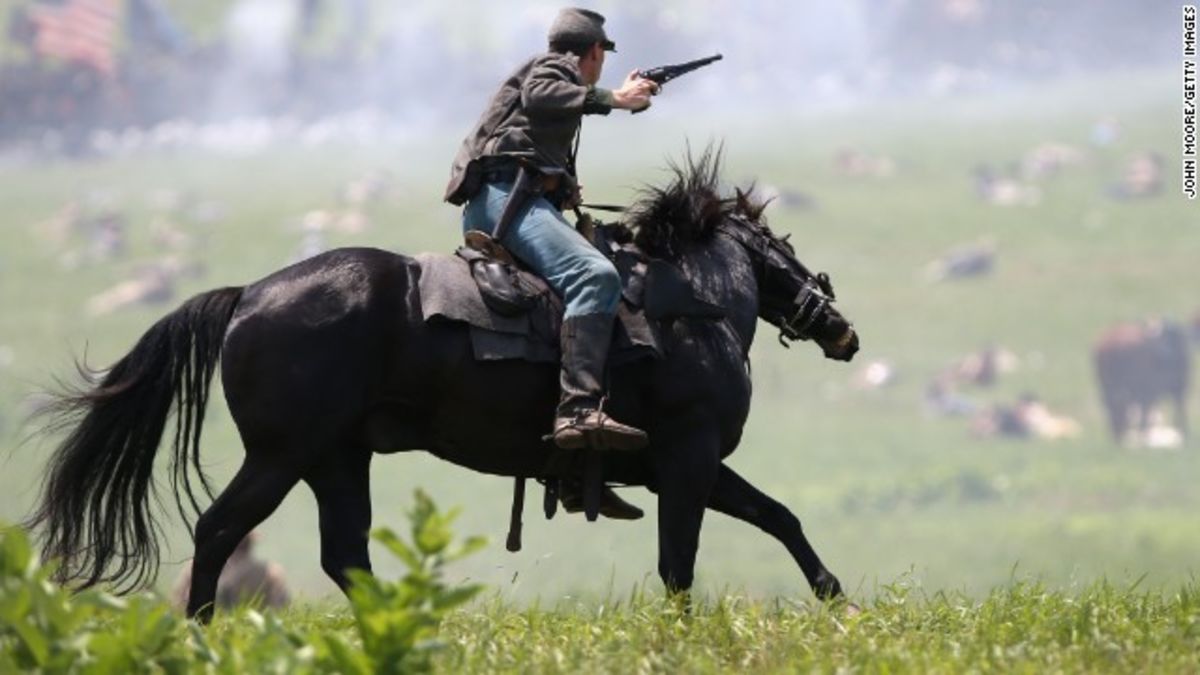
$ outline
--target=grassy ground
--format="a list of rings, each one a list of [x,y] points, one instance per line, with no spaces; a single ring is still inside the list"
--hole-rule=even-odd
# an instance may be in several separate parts
[[[638,588],[592,601],[562,601],[518,607],[497,594],[470,602],[474,589],[445,584],[444,567],[474,547],[454,540],[446,520],[427,501],[419,519],[414,511],[412,538],[383,535],[381,540],[408,562],[402,579],[371,579],[351,592],[352,612],[342,604],[312,603],[276,613],[243,608],[221,610],[208,628],[188,622],[150,595],[120,600],[92,590],[73,596],[45,581],[45,570],[33,565],[22,533],[0,530],[0,672],[96,673],[159,672],[407,673],[412,672],[845,672],[1194,672],[1200,665],[1200,598],[1194,581],[1164,592],[1100,580],[1070,591],[1052,590],[1037,582],[1015,580],[977,600],[960,593],[926,592],[907,578],[880,587],[862,607],[842,603],[816,606],[782,598],[763,600],[728,594],[694,597],[689,603]]]
[[[1194,445],[1179,452],[1128,451],[1112,445],[1104,433],[1088,359],[1089,343],[1110,322],[1157,314],[1186,317],[1200,308],[1195,264],[1200,255],[1200,211],[1180,196],[1173,162],[1176,128],[1172,73],[1138,73],[959,102],[897,102],[887,108],[733,120],[729,124],[686,117],[664,98],[655,118],[589,120],[582,149],[588,197],[597,201],[627,200],[636,184],[661,179],[662,157],[722,132],[731,182],[753,178],[813,195],[816,210],[771,210],[772,227],[791,234],[805,263],[832,273],[842,310],[858,324],[865,345],[859,359],[889,358],[900,376],[895,387],[863,393],[848,386],[853,367],[824,361],[808,344],[785,352],[765,324],[752,353],[756,401],[742,447],[730,464],[799,514],[817,550],[849,589],[867,600],[902,575],[922,588],[983,598],[1014,575],[1041,580],[1058,603],[1076,602],[1099,575],[1147,589],[1175,589],[1192,577],[1200,552],[1196,526],[1198,458]],[[290,148],[242,157],[181,153],[0,169],[0,344],[8,355],[0,363],[0,519],[15,520],[27,511],[47,445],[20,444],[28,394],[69,371],[72,351],[102,365],[118,358],[171,303],[91,317],[82,311],[88,298],[162,253],[152,240],[156,190],[182,191],[219,204],[225,216],[208,226],[187,226],[199,238],[186,254],[206,264],[206,276],[182,282],[178,297],[218,285],[246,283],[290,261],[299,244],[298,220],[309,209],[338,207],[338,188],[372,170],[390,172],[390,188],[365,210],[374,226],[363,235],[332,234],[329,244],[372,244],[401,251],[450,250],[458,236],[454,210],[437,202],[462,121],[452,132],[377,148]],[[528,518],[525,552],[509,556],[496,544],[458,568],[459,575],[487,583],[506,603],[593,601],[655,578],[654,507],[647,493],[629,494],[650,516],[631,525]],[[1018,353],[1023,366],[993,389],[967,392],[983,401],[1010,401],[1027,390],[1083,423],[1081,438],[1059,442],[975,441],[962,421],[924,417],[919,399],[926,380],[955,358],[992,340]],[[510,484],[416,456],[383,458],[375,466],[373,492],[377,523],[394,523],[413,486],[422,485],[442,502],[465,505],[461,529],[503,540]],[[812,598],[783,548],[751,528],[714,514],[705,524],[698,570],[701,590],[760,598]],[[980,204],[972,194],[968,171],[979,162],[1004,164],[1045,140],[1086,147],[1089,124],[1110,112],[1123,124],[1121,140],[1040,185],[1044,197],[1038,206],[1002,208]],[[60,259],[79,239],[55,245],[37,227],[72,199],[94,210],[107,202],[130,222],[131,251],[115,261],[66,268]],[[320,596],[333,589],[319,570],[313,500],[302,488],[263,527],[263,554],[283,563],[293,584],[306,596]],[[987,236],[996,241],[999,263],[993,276],[954,284],[930,285],[921,280],[921,266],[951,247]],[[1103,193],[1132,153],[1149,149],[1168,157],[1168,185],[1159,197],[1133,202],[1113,202]],[[215,397],[202,447],[210,470],[220,484],[236,470],[241,448],[222,401]],[[832,169],[832,155],[845,146],[893,156],[898,168],[894,178],[846,178]],[[824,618],[791,619],[751,600],[781,644],[796,643]],[[173,522],[165,584],[189,555],[184,528]],[[872,639],[888,645],[886,633],[861,631],[844,638],[849,658]],[[954,616],[953,605],[934,602],[929,612]],[[626,615],[625,631],[637,632],[636,612]],[[567,652],[584,646],[564,638]],[[602,640],[589,648],[616,649]]]
[[[682,615],[671,602],[639,595],[602,602],[516,608],[491,599],[450,615],[442,625],[441,638],[451,647],[435,659],[438,672],[864,672],[872,673],[1041,672],[1193,672],[1200,667],[1200,602],[1194,585],[1163,593],[1099,583],[1069,592],[1049,590],[1036,583],[1014,583],[975,600],[958,594],[924,593],[901,582],[884,587],[860,615],[848,618],[840,608],[824,608],[782,600],[757,600],[734,596],[699,602],[691,615]],[[310,607],[285,613],[283,623],[300,631],[351,634],[353,624],[343,611]],[[234,633],[252,631],[246,618],[228,617],[218,620],[218,630]]]
[[[1016,584],[975,601],[956,594],[923,595],[899,584],[888,586],[860,616],[846,617],[839,609],[819,609],[778,601],[755,601],[730,596],[705,604],[691,616],[680,616],[662,602],[640,600],[549,611],[486,608],[454,614],[443,626],[443,637],[455,646],[439,664],[447,671],[494,672],[880,672],[1188,672],[1200,667],[1195,647],[1200,646],[1200,611],[1194,586],[1169,595],[1140,592],[1099,583],[1075,593],[1051,592],[1036,584]]]

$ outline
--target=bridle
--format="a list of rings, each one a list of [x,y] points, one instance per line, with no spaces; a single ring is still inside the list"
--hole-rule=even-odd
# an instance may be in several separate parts
[[[785,347],[789,346],[785,339],[796,340],[808,340],[812,337],[811,330],[817,319],[827,308],[831,300],[828,296],[818,290],[813,282],[809,279],[804,285],[794,301],[796,308],[795,312],[789,317],[780,322],[779,326],[780,330],[779,340]]]
[[[793,303],[796,309],[790,316],[781,315],[777,325],[780,330],[778,341],[786,348],[791,348],[788,341],[815,339],[811,332],[818,319],[836,298],[829,276],[824,272],[814,274],[795,257],[795,250],[787,240],[790,234],[779,238],[764,224],[752,221],[742,214],[727,214],[726,219],[715,228],[716,233],[723,234],[757,256],[751,258],[759,260],[765,265],[772,252],[777,252],[799,268],[805,280]],[[846,331],[831,346],[840,352],[849,346],[855,335],[852,324],[848,323]],[[628,210],[623,206],[600,204],[580,204],[583,208],[622,213]]]
[[[764,224],[754,222],[738,214],[730,214],[727,220],[716,227],[716,233],[725,235],[752,253],[765,266],[774,251],[799,268],[805,280],[793,303],[795,310],[789,314],[781,314],[777,325],[780,330],[778,341],[786,348],[790,348],[788,341],[813,339],[812,329],[836,298],[830,279],[825,272],[814,274],[796,259],[794,249],[787,240],[788,236],[778,237]],[[854,333],[851,326],[837,341],[833,348],[840,350],[849,345]]]

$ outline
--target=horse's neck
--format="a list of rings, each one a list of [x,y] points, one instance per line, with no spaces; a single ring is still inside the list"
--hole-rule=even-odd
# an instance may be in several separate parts
[[[728,321],[741,337],[744,349],[748,350],[754,337],[758,311],[758,294],[757,283],[749,256],[740,245],[726,237],[718,235],[707,241],[688,248],[675,261],[692,284],[693,288],[701,298],[725,309]]]

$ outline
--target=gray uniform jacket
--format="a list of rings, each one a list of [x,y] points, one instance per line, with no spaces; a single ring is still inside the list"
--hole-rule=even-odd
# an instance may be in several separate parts
[[[480,184],[479,160],[485,157],[508,156],[527,159],[550,174],[571,171],[573,142],[584,114],[609,114],[613,100],[610,91],[583,84],[577,55],[548,53],[530,59],[507,78],[493,97],[474,128],[464,140],[452,165],[450,180],[443,199],[454,204],[463,204],[478,191]]]

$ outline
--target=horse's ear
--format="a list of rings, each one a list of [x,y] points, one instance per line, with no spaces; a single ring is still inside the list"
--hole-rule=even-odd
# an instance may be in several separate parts
[[[751,222],[758,222],[768,203],[757,203],[750,198],[753,193],[753,187],[748,191],[743,191],[740,187],[735,187],[736,205],[736,210],[745,216]]]
[[[748,191],[743,191],[741,188],[735,187],[737,211],[741,213],[751,222],[758,222],[767,205],[770,202],[757,203],[750,198],[753,193],[753,187]]]
[[[770,203],[770,200],[765,200],[765,201],[758,203],[754,208],[753,220],[756,222],[760,222],[763,214]]]

